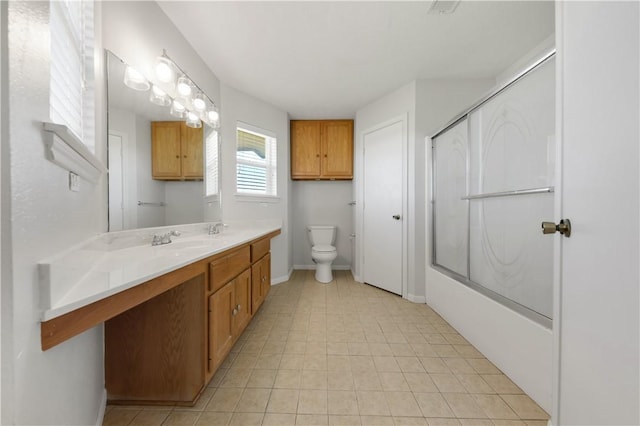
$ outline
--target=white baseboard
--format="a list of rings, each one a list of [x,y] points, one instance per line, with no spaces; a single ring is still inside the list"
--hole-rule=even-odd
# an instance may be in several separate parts
[[[313,264],[311,265],[294,265],[294,269],[299,270],[315,270],[317,265]],[[351,265],[332,265],[332,270],[351,270]]]
[[[271,279],[271,285],[276,285],[285,282],[289,281],[293,272],[293,268],[291,268],[286,275],[274,278]]]
[[[102,425],[104,421],[104,417],[106,409],[107,397],[107,393],[106,388],[104,388],[100,403],[98,415],[97,414],[96,426],[100,426]]]
[[[426,297],[424,296],[418,296],[410,294],[407,295],[407,300],[408,300],[414,303],[425,304],[426,304]]]
[[[360,276],[355,274],[354,270],[353,269],[351,270],[354,280],[355,281],[359,283],[363,283],[363,281]]]

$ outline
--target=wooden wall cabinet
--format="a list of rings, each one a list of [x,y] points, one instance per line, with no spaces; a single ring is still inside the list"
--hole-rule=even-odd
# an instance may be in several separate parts
[[[159,180],[203,180],[203,128],[189,128],[184,121],[151,122],[152,168],[152,178]]]
[[[291,152],[291,177],[295,180],[349,180],[353,178],[353,120],[291,120],[290,124]]]

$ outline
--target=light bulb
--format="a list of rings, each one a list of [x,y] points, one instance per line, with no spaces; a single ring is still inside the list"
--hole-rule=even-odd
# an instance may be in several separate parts
[[[172,82],[175,78],[173,67],[173,65],[169,59],[165,56],[161,56],[157,58],[155,70],[158,81],[163,83],[167,83]]]
[[[206,103],[204,94],[201,91],[194,96],[192,104],[196,111],[203,111],[206,107]]]
[[[184,75],[183,75],[178,79],[177,84],[177,90],[180,95],[184,97],[187,97],[191,95],[192,89],[191,83],[189,79]]]
[[[145,91],[150,88],[150,84],[148,80],[138,71],[131,66],[127,65],[124,76],[124,84],[131,88],[135,90],[141,91]]]
[[[178,117],[179,118],[185,118],[187,114],[187,112],[185,106],[181,103],[175,100],[174,100],[171,107],[170,113],[174,116]]]
[[[164,90],[153,84],[149,100],[153,103],[162,106],[167,106],[171,104],[171,99]]]
[[[212,121],[213,122],[217,121],[219,118],[219,116],[218,112],[212,109],[208,111],[207,116],[208,120]]]
[[[188,111],[186,122],[186,126],[193,128],[198,128],[202,127],[202,123],[198,116],[194,113],[190,111],[189,113]]]

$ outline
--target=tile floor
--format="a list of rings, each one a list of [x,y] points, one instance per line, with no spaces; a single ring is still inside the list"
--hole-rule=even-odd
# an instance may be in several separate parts
[[[295,271],[290,281],[274,286],[265,302],[194,407],[132,407],[108,406],[103,425],[433,425],[515,425],[546,426],[548,415],[428,306],[409,302],[379,289],[353,281],[350,271],[337,271],[331,284],[316,283],[312,271]]]

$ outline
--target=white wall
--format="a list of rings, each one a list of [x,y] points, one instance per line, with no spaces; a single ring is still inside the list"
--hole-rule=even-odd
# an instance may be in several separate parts
[[[165,211],[165,225],[171,225],[197,223],[203,222],[203,198],[204,194],[203,181],[165,181],[165,200],[166,204]]]
[[[337,227],[335,247],[338,255],[332,265],[334,269],[350,269],[352,260],[352,240],[350,236],[353,232],[353,214],[354,206],[348,205],[353,199],[352,181],[294,181],[291,202],[295,213],[293,217],[293,248],[294,258],[293,263],[295,269],[316,269],[311,257],[311,247],[307,230],[307,225],[333,225]]]
[[[640,8],[638,2],[558,2],[556,6],[559,77],[558,112],[561,121],[562,161],[561,214],[554,219],[570,218],[573,225],[571,238],[562,238],[562,271],[557,303],[556,349],[559,392],[556,396],[558,404],[553,424],[640,424],[640,352],[639,347],[640,319],[639,226],[640,210],[639,159],[640,75]]]
[[[40,349],[40,322],[41,315],[38,273],[36,264],[40,260],[106,229],[106,204],[105,177],[98,186],[81,179],[79,192],[68,191],[68,173],[44,158],[42,122],[49,121],[49,2],[9,2],[7,25],[2,27],[3,34],[9,34],[7,58],[9,70],[8,91],[3,91],[3,105],[10,98],[8,117],[8,141],[3,137],[3,161],[9,160],[9,183],[7,192],[3,191],[2,216],[11,220],[10,226],[3,226],[3,323],[2,338],[4,354],[2,369],[2,424],[95,424],[98,419],[104,392],[102,327],[96,327],[46,352]],[[102,119],[104,110],[97,110],[96,147],[99,157],[104,158],[104,137],[106,130]],[[105,92],[98,86],[97,101],[102,102]],[[9,328],[4,328],[7,318],[4,310],[9,305]],[[96,4],[96,17],[100,18],[100,5]],[[11,253],[12,259],[4,263],[6,253]],[[103,70],[98,68],[98,78],[103,78]]]
[[[272,281],[277,282],[286,281],[292,268],[290,249],[291,227],[289,216],[290,189],[289,180],[289,122],[287,113],[273,106],[224,84],[221,88],[222,101],[221,124],[221,175],[223,214],[222,221],[229,222],[243,220],[278,219],[283,222],[282,234],[271,240],[271,253]],[[277,183],[278,199],[260,202],[236,196],[236,130],[238,121],[275,133],[277,141]],[[206,215],[204,220],[209,220]]]

